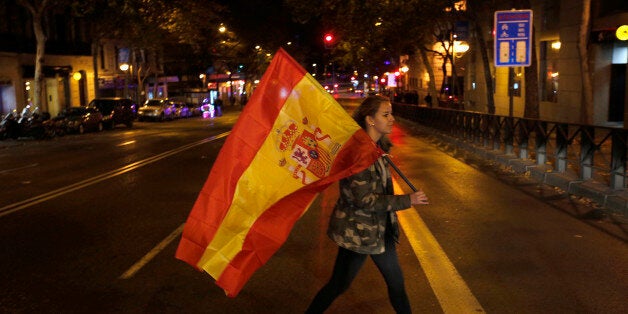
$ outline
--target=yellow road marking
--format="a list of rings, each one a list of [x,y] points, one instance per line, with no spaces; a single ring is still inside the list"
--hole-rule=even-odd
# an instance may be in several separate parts
[[[484,310],[443,250],[422,219],[414,208],[397,212],[400,223],[409,242],[445,314],[446,313],[478,313],[485,312]],[[395,191],[402,191],[398,183],[393,178],[393,182]]]
[[[157,255],[182,233],[185,224],[182,224],[176,229],[156,246],[143,257],[133,265],[118,278],[121,279],[128,279],[132,277],[142,268],[147,264]]]

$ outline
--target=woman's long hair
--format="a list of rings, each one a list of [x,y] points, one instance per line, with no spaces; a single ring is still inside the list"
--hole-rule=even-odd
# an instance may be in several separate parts
[[[372,95],[374,96],[369,96],[363,100],[361,104],[355,110],[353,114],[353,119],[357,122],[360,127],[366,131],[367,127],[366,118],[368,116],[374,117],[383,103],[388,103],[390,102],[389,98],[379,95]],[[377,143],[385,152],[389,152],[390,148],[392,144],[386,136],[382,136],[382,137]]]

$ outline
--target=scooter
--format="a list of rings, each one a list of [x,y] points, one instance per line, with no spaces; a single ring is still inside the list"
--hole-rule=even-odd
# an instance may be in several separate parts
[[[20,129],[19,123],[17,122],[18,118],[17,110],[13,110],[13,111],[5,115],[0,122],[0,139],[4,140],[5,139],[16,139],[19,137]]]

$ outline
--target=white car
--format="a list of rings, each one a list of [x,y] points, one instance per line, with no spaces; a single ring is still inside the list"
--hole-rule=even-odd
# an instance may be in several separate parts
[[[158,121],[171,120],[175,118],[176,109],[173,102],[167,99],[150,99],[145,102],[143,106],[139,108],[138,113],[138,121],[143,121],[147,120]]]

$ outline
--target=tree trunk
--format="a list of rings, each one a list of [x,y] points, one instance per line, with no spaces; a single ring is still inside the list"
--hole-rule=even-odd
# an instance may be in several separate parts
[[[98,59],[100,51],[99,50],[99,40],[97,39],[93,39],[92,44],[92,59],[94,75],[93,81],[94,87],[94,98],[99,98],[99,90]]]
[[[45,50],[46,38],[41,24],[42,16],[41,11],[33,13],[33,27],[37,43],[36,48],[35,67],[34,80],[33,103],[34,107],[39,107],[43,111],[48,111],[48,108],[43,108],[42,96],[43,86],[44,81],[43,72],[43,67],[45,63],[44,56],[45,58]]]
[[[525,98],[524,117],[527,118],[538,119],[540,116],[540,108],[538,78],[538,65],[536,53],[536,46],[534,38],[534,29],[533,27],[531,45],[531,59],[530,66],[525,68]]]
[[[591,0],[582,0],[583,7],[582,9],[581,24],[579,34],[578,46],[580,61],[582,81],[582,90],[581,115],[581,122],[585,124],[592,124],[593,122],[592,115],[593,117],[593,91],[591,74],[588,59],[588,38],[590,26],[590,14]]]
[[[434,71],[431,64],[426,51],[424,49],[420,49],[419,52],[420,53],[423,64],[427,71],[429,76],[428,93],[431,95],[437,95],[437,92],[435,82],[435,76]]]
[[[484,78],[486,86],[486,90],[487,112],[490,114],[495,114],[494,90],[493,77],[492,78],[490,59],[488,53],[488,47],[485,39],[484,38],[484,29],[479,21],[478,14],[479,10],[485,10],[479,8],[479,4],[474,1],[469,1],[468,4],[474,8],[468,11],[473,15],[471,20],[475,21],[473,29],[479,46],[479,50],[482,60],[482,66],[484,70]]]

